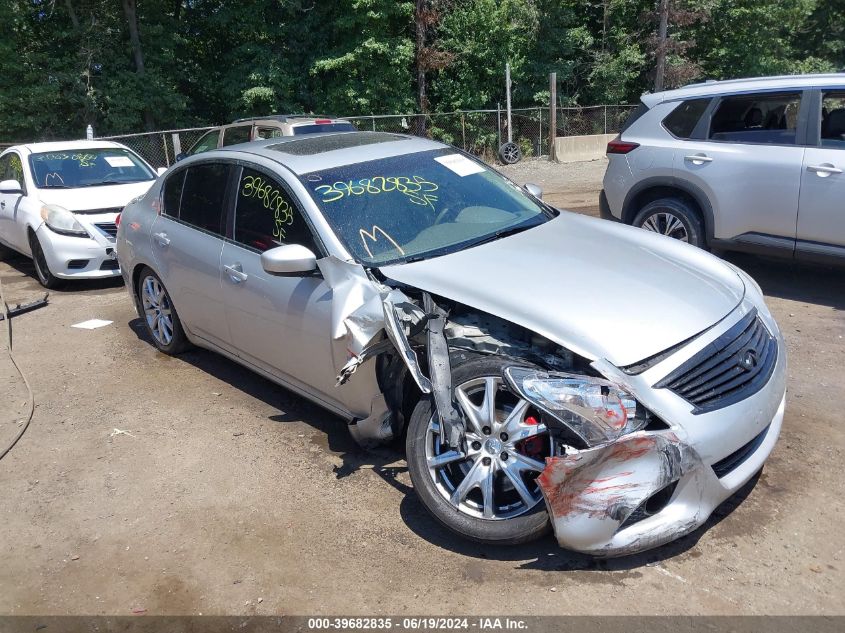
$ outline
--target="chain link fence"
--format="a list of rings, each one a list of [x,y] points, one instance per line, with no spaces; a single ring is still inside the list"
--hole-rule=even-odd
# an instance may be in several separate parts
[[[498,161],[498,151],[502,144],[508,141],[508,119],[506,109],[494,109],[425,114],[361,115],[342,117],[354,123],[358,129],[425,136],[460,148],[492,163]],[[104,137],[99,138],[120,142],[137,152],[155,167],[168,167],[173,164],[178,153],[189,149],[210,127],[203,127]],[[556,136],[569,136],[617,133],[635,105],[601,105],[585,107],[562,107],[557,110]],[[524,157],[548,155],[549,130],[550,124],[548,107],[511,109],[510,138],[518,144]]]
[[[140,155],[155,168],[168,167],[174,163],[178,154],[187,150],[204,134],[214,127],[202,127],[198,128],[187,128],[146,133],[98,137],[97,140],[109,140],[118,142],[128,147]]]

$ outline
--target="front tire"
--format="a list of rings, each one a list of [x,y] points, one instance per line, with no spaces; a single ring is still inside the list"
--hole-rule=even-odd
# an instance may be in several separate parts
[[[705,243],[701,220],[696,210],[685,200],[679,198],[669,197],[655,200],[645,205],[636,216],[632,224],[637,227],[668,236],[701,248],[705,248]]]
[[[148,333],[157,349],[168,355],[176,355],[189,348],[190,344],[183,330],[179,316],[166,289],[157,274],[146,266],[140,273],[136,292]]]
[[[550,528],[547,510],[535,478],[545,467],[545,457],[551,456],[553,443],[539,413],[508,389],[502,377],[503,368],[514,361],[498,357],[482,357],[453,363],[452,376],[456,401],[463,413],[467,428],[465,449],[458,451],[443,444],[431,401],[428,397],[418,403],[411,417],[407,431],[406,449],[409,471],[415,491],[423,504],[441,524],[463,537],[488,544],[511,545],[530,542],[546,534]]]
[[[30,231],[29,238],[30,247],[36,275],[41,285],[48,289],[55,289],[61,287],[65,281],[57,277],[52,273],[47,262],[43,249],[36,234]]]

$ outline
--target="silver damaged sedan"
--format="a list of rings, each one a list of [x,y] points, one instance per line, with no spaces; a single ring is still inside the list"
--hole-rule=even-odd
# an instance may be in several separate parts
[[[715,508],[759,472],[778,438],[784,414],[786,355],[783,339],[756,283],[743,272],[702,251],[663,236],[557,210],[544,203],[538,186],[518,187],[481,162],[453,148],[424,139],[382,133],[352,132],[260,141],[209,152],[181,161],[121,213],[116,248],[127,287],[157,349],[174,355],[193,345],[213,350],[339,414],[357,440],[366,446],[404,436],[410,473],[419,499],[444,526],[467,538],[492,544],[523,543],[552,530],[562,547],[599,556],[625,555],[661,545],[701,527]]]

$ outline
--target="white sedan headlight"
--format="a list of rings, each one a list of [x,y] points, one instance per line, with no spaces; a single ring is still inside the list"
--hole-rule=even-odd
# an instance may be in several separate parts
[[[645,416],[637,417],[637,403],[634,397],[617,384],[603,379],[581,375],[542,371],[524,367],[513,366],[505,369],[505,376],[510,386],[522,397],[558,420],[583,439],[586,444],[591,447],[613,441],[626,434],[639,430],[647,424]]]
[[[49,204],[42,207],[41,212],[41,217],[50,229],[60,234],[73,236],[88,237],[88,234],[84,228],[77,220],[71,212],[61,206],[53,204]]]

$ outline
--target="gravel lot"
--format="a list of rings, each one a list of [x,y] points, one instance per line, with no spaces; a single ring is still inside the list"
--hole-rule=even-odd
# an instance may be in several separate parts
[[[367,453],[356,448],[341,420],[212,353],[196,350],[174,360],[155,351],[145,338],[123,286],[90,282],[50,295],[50,306],[14,319],[15,350],[35,389],[37,408],[32,427],[0,465],[0,613],[7,614],[214,614],[457,614],[845,614],[843,542],[845,366],[845,280],[841,271],[747,257],[730,257],[759,280],[787,339],[791,379],[782,437],[761,476],[717,512],[704,529],[656,551],[624,559],[597,561],[560,550],[552,538],[517,548],[486,547],[461,541],[434,524],[413,494],[402,454],[389,448]],[[540,183],[554,204],[594,213],[605,161],[557,165],[537,161],[506,169],[516,180]],[[0,447],[14,435],[27,398],[5,354],[0,353]],[[12,258],[0,263],[6,298],[13,303],[32,299],[41,292],[28,259]],[[69,327],[91,317],[112,320],[112,325],[89,331]]]

